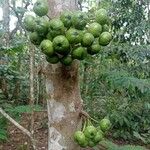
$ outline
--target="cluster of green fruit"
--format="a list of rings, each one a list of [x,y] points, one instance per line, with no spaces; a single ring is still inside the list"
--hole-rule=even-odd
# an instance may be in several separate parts
[[[77,131],[74,133],[74,137],[75,143],[76,141],[79,146],[84,148],[89,146],[90,147],[95,147],[98,143],[99,145],[99,142],[103,140],[105,135],[110,128],[111,126],[110,120],[105,118],[101,120],[98,127],[94,127],[91,123],[91,122],[89,123],[88,121],[88,124],[86,126],[84,125],[83,131]]]
[[[72,12],[66,11],[60,14],[59,18],[50,19],[46,16],[48,12],[48,5],[46,1],[41,0],[37,0],[37,1],[34,5],[33,10],[37,17],[29,15],[25,16],[24,21],[24,25],[25,29],[29,32],[30,41],[35,45],[39,45],[41,50],[46,56],[46,60],[53,64],[60,62],[67,66],[71,65],[74,59],[83,60],[88,54],[92,55],[96,54],[100,51],[102,46],[108,45],[112,39],[112,35],[109,32],[109,19],[107,11],[104,9],[100,9],[96,11],[94,20],[90,20],[86,13],[79,11]]]

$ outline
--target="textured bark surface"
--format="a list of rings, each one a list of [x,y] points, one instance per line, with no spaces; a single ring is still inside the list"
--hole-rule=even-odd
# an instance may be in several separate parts
[[[46,68],[46,82],[47,100],[49,123],[48,122],[49,128],[49,133],[48,150],[80,150],[80,148],[73,140],[73,135],[77,128],[81,127],[81,119],[79,115],[81,111],[82,108],[81,101],[78,79],[78,62],[74,62],[71,67],[66,67],[59,64],[54,65],[48,64]],[[64,10],[74,10],[77,8],[76,1],[74,0],[49,0],[49,7],[50,9],[49,14],[50,18],[52,18],[56,17]]]
[[[80,92],[78,80],[78,62],[74,62],[71,67],[65,67],[60,64],[53,65],[49,64],[47,65],[46,70],[46,82],[47,100],[48,108],[49,124],[48,122],[49,128],[49,133],[48,150],[80,150],[80,148],[73,140],[73,135],[74,133],[81,124],[81,119],[79,115],[82,107],[81,102]],[[56,17],[64,10],[74,10],[77,8],[76,1],[74,0],[49,0],[49,9],[50,7],[49,16],[52,18]]]
[[[5,45],[8,45],[9,43],[9,30],[10,16],[9,1],[10,0],[3,0],[2,3],[3,1],[2,5],[3,3],[2,7],[3,11],[3,28],[5,31]]]
[[[49,143],[50,145],[49,150],[77,150],[79,149],[73,140],[73,134],[77,129],[80,125],[81,122],[79,114],[81,110],[81,100],[78,82],[78,66],[79,65],[75,64],[68,70],[60,65],[48,65],[47,68],[47,73],[46,88],[48,95],[48,97],[49,117],[50,123],[49,121],[50,135]]]
[[[71,10],[72,11],[77,9],[78,1],[79,0],[48,0],[49,4],[49,8],[50,12],[49,10],[49,16],[52,18],[59,16],[59,15],[63,10],[67,11],[65,10]]]

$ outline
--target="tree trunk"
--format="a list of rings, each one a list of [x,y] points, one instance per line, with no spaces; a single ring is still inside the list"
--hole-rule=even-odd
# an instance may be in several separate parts
[[[8,45],[9,45],[9,30],[10,16],[9,1],[10,0],[4,0],[3,3],[3,8],[2,6],[3,12],[3,28],[5,31],[5,46]]]
[[[74,62],[71,67],[65,67],[60,64],[53,65],[49,64],[47,65],[46,70],[46,88],[47,96],[48,116],[49,120],[48,125],[49,129],[48,148],[48,150],[80,150],[80,148],[73,140],[73,135],[76,130],[81,127],[81,121],[80,114],[82,107],[80,92],[79,85],[78,80],[79,82],[78,73],[78,62]],[[50,13],[49,14],[50,17],[53,18],[57,16],[64,10],[75,10],[77,7],[77,2],[74,0],[49,0]]]
[[[0,80],[1,81],[0,84],[1,82],[0,88],[2,91],[6,99],[9,99],[9,96],[7,82],[6,80],[3,76]]]
[[[88,65],[85,61],[84,65],[84,69],[83,73],[84,71],[83,80],[83,86],[82,95],[84,95],[85,96],[88,92],[88,82],[87,84],[88,78],[88,68],[89,70]]]
[[[30,118],[29,128],[31,129],[29,129],[33,137],[34,138],[33,134],[34,136],[34,46],[30,43],[29,42],[30,46],[29,44],[30,52],[30,98],[29,105],[31,106],[32,110]]]
[[[38,78],[37,76],[38,80],[38,93],[37,97],[38,95],[37,101],[38,103],[36,104],[39,104],[43,106],[43,107],[46,106],[45,95],[45,78],[43,74],[43,65],[41,61],[40,71],[39,69],[38,74]]]
[[[19,105],[17,104],[19,104],[19,100],[20,88],[20,80],[18,79],[17,78],[14,89],[12,94],[13,94],[11,98],[11,100],[15,100],[14,103],[15,104]]]
[[[81,101],[79,86],[78,81],[78,64],[74,63],[69,69],[66,68],[61,66],[61,64],[57,65],[47,65],[46,89],[47,91],[48,97],[47,97],[49,117],[49,149],[47,150],[79,150],[78,146],[77,146],[73,140],[73,135],[75,131],[79,128],[81,124],[80,113],[82,108]]]
[[[3,46],[7,47],[8,45],[9,47],[9,32],[10,16],[9,1],[10,0],[3,0],[2,3],[3,19],[3,23],[2,21],[3,27],[3,28],[5,31],[4,38],[2,39],[3,41],[2,40]],[[4,94],[7,99],[9,99],[8,87],[7,83],[7,79],[4,77],[1,78],[3,79],[0,79],[2,83],[1,82],[1,87]],[[8,65],[8,61],[7,56],[8,58],[7,54],[3,56],[5,59],[6,60],[5,65]]]
[[[11,98],[11,100],[15,100],[14,103],[14,104],[18,105],[20,102],[20,90],[21,80],[20,79],[16,79],[15,82],[15,86],[12,94],[13,94]],[[19,54],[18,59],[18,63],[17,67],[20,75],[21,72],[21,66],[22,60],[21,62],[22,57],[20,56],[23,56]]]
[[[30,51],[30,100],[29,104],[32,105],[34,104],[34,48],[32,44],[31,43],[29,47]]]

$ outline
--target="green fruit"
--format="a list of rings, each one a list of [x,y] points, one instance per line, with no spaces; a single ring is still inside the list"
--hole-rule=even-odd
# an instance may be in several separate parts
[[[94,41],[94,36],[90,33],[86,33],[83,35],[82,44],[84,46],[88,46],[92,45],[92,44]]]
[[[71,56],[69,55],[67,56],[65,56],[60,59],[61,63],[65,65],[66,66],[67,66],[71,65],[73,60]]]
[[[96,39],[91,46],[87,48],[87,50],[88,54],[93,55],[99,53],[101,49],[101,45],[100,47],[98,40]]]
[[[106,24],[102,26],[102,32],[109,32],[109,26]]]
[[[103,138],[103,132],[102,131],[98,131],[95,136],[94,139],[95,144],[96,143],[99,143]]]
[[[63,54],[64,55],[69,53],[70,52],[70,48],[69,43],[66,37],[62,35],[58,35],[60,36],[56,36],[53,40],[53,45],[55,52],[60,53],[58,54]]]
[[[72,28],[70,28],[66,33],[66,37],[68,40],[70,44],[76,44],[81,42],[82,40],[82,32],[76,29]]]
[[[107,23],[109,19],[107,12],[105,9],[99,9],[95,14],[96,20],[99,24],[103,25]]]
[[[39,33],[39,34],[45,36],[43,35],[47,34],[48,30],[48,20],[47,20],[44,18],[42,18],[38,17],[37,19],[36,17],[35,23],[36,21],[35,30],[35,31]]]
[[[74,134],[74,140],[80,145],[84,145],[86,141],[86,138],[83,132],[81,131],[76,131]]]
[[[30,15],[26,15],[24,19],[24,23],[23,21],[25,29],[28,31],[34,31],[35,27],[36,24],[35,19],[34,17]]]
[[[63,12],[60,16],[60,18],[66,28],[70,28],[72,24],[72,12],[68,11]]]
[[[51,56],[46,56],[46,60],[50,63],[55,64],[59,62],[59,57],[55,54]]]
[[[97,9],[97,13],[101,14],[102,13],[107,15],[108,14],[106,10],[107,9],[102,8],[98,10]]]
[[[86,148],[88,145],[88,140],[87,139],[82,143],[77,143],[81,146],[79,147]]]
[[[52,37],[53,37],[64,34],[65,28],[63,22],[59,19],[52,19],[51,21],[50,19],[49,26],[49,31]]]
[[[100,35],[99,40],[99,44],[103,46],[105,46],[109,44],[112,39],[112,37],[111,33],[107,32],[104,32]]]
[[[49,56],[52,56],[54,52],[53,45],[51,41],[49,40],[43,40],[40,45],[40,47],[43,53]]]
[[[47,39],[51,41],[52,41],[53,38],[52,37],[51,33],[49,31],[46,36]]]
[[[104,120],[103,118],[100,122],[100,126],[101,130],[105,132],[106,131],[110,129],[111,125],[111,123],[109,119],[104,118]]]
[[[90,139],[94,139],[95,136],[97,132],[97,130],[94,126],[90,125],[91,126],[87,126],[85,129],[84,133],[86,137]]]
[[[88,146],[91,147],[97,146],[96,145],[96,143],[94,141],[90,140],[88,142]]]
[[[100,35],[102,31],[102,27],[99,23],[95,22],[93,23],[91,23],[88,28],[88,32],[92,33],[94,37],[98,37]]]
[[[77,48],[72,51],[72,58],[75,59],[82,60],[87,56],[87,52],[85,48],[80,46],[80,47]]]
[[[41,41],[42,41],[42,37],[39,36],[37,32],[33,32],[29,34],[29,38],[31,42],[35,45],[40,45]]]
[[[33,10],[35,14],[41,17],[46,15],[48,12],[48,3],[47,5],[46,1],[37,1],[34,5]]]
[[[80,30],[84,29],[84,28],[86,25],[88,21],[88,16],[84,13],[80,11],[76,11],[76,13],[75,11],[72,17],[72,23],[76,29],[80,29]]]

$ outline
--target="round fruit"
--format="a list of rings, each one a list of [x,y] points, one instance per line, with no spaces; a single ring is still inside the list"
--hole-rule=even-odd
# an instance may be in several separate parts
[[[65,29],[64,26],[63,22],[59,19],[52,19],[51,21],[50,19],[49,26],[49,31],[52,37],[53,37],[64,34]]]
[[[88,16],[84,13],[80,11],[76,11],[76,13],[75,11],[72,17],[72,23],[76,29],[80,29],[80,30],[84,29],[84,28],[86,25],[88,21]]]
[[[49,40],[43,40],[40,45],[40,47],[43,53],[49,56],[52,56],[54,52],[53,45],[51,41]]]
[[[107,15],[107,13],[106,9],[102,8],[98,10],[97,9],[97,14],[99,11],[100,15],[102,13]]]
[[[109,32],[109,26],[106,24],[102,26],[102,32]]]
[[[99,53],[101,49],[101,45],[100,47],[98,40],[96,39],[91,46],[87,48],[87,50],[88,54],[93,55]]]
[[[88,142],[88,146],[91,147],[97,146],[96,145],[96,143],[94,141],[90,140]]]
[[[66,28],[67,28],[71,27],[72,23],[72,13],[68,11],[64,12],[60,15],[60,18]]]
[[[24,26],[27,31],[34,31],[36,23],[35,22],[35,18],[34,17],[30,15],[26,15],[24,19]]]
[[[41,35],[45,35],[47,33],[48,29],[48,21],[46,19],[38,17],[37,19],[36,17],[35,23],[36,21],[35,30],[36,31]]]
[[[100,126],[101,130],[105,132],[106,131],[110,129],[111,125],[111,123],[109,119],[104,118],[104,120],[103,118],[100,122]]]
[[[76,29],[72,28],[70,28],[66,33],[66,38],[68,39],[69,43],[74,44],[80,43],[82,40],[82,32]]]
[[[60,61],[62,61],[60,62],[66,66],[72,65],[71,64],[73,60],[71,56],[69,55],[67,56],[62,57]]]
[[[104,32],[100,35],[99,40],[99,44],[103,46],[105,46],[109,44],[112,39],[112,37],[111,33],[107,32]]]
[[[86,141],[86,138],[83,132],[81,131],[76,131],[74,135],[74,140],[80,145],[84,145]]]
[[[66,37],[62,35],[58,35],[60,36],[56,36],[53,40],[53,46],[55,51],[60,54],[64,54],[64,55],[69,53],[70,52],[69,43]]]
[[[80,47],[77,48],[72,51],[72,58],[75,59],[82,60],[87,56],[87,52],[85,48],[80,46]]]
[[[87,138],[84,142],[84,143],[79,144],[80,146],[80,147],[84,148],[88,146],[88,143]]]
[[[51,33],[49,31],[46,36],[47,39],[51,41],[53,39]]]
[[[29,34],[30,41],[35,45],[40,45],[41,41],[42,41],[42,37],[39,36],[37,32],[33,32]]]
[[[46,56],[46,60],[50,63],[55,64],[59,62],[59,57],[55,54],[51,56]]]
[[[33,10],[35,13],[37,15],[41,17],[44,16],[48,13],[48,4],[47,4],[45,0],[45,2],[41,1],[37,1],[34,5]]]
[[[109,18],[108,17],[107,11],[104,9],[99,9],[96,13],[95,12],[96,20],[99,24],[103,25],[107,23]]]
[[[96,143],[99,143],[103,138],[103,132],[102,131],[98,131],[95,136],[94,139],[95,144]]]
[[[92,139],[94,138],[97,132],[97,129],[95,127],[91,125],[92,126],[87,126],[85,129],[84,133],[87,138]]]
[[[90,33],[86,33],[83,35],[82,44],[84,46],[88,46],[92,45],[92,44],[94,41],[94,36]]]
[[[102,27],[99,23],[95,22],[93,23],[91,23],[88,28],[88,31],[93,34],[94,37],[98,37],[101,33],[102,31]]]

